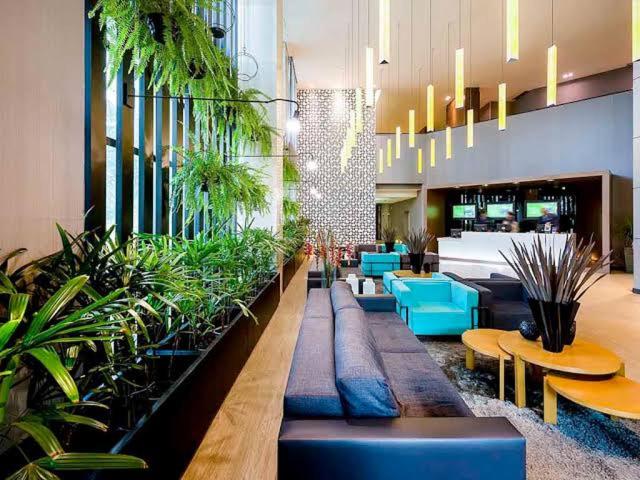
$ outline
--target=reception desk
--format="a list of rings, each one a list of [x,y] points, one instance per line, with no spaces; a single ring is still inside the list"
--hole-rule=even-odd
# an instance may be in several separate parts
[[[490,273],[495,272],[509,274],[514,273],[501,255],[502,250],[508,257],[512,247],[512,241],[523,244],[529,247],[533,246],[536,239],[540,238],[546,248],[551,247],[556,255],[562,251],[570,234],[507,233],[497,232],[462,232],[461,238],[443,237],[438,239],[438,243],[441,271],[450,271],[465,276],[485,276]]]

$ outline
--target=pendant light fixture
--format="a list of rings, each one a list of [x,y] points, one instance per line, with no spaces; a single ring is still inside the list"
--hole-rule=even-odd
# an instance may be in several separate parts
[[[370,107],[374,106],[374,89],[373,85],[374,67],[374,50],[370,47],[366,47],[365,56],[365,98],[366,106]]]
[[[632,0],[632,61],[634,62],[640,60],[640,0]]]
[[[472,107],[466,111],[467,148],[472,148],[474,144],[474,111]],[[469,79],[470,85],[473,85],[472,80],[472,44],[472,4],[470,0],[469,5]]]
[[[436,152],[435,150],[436,142],[435,138],[432,137],[430,140],[430,165],[432,168],[436,166]]]
[[[390,168],[392,167],[392,141],[389,137],[387,140],[387,167]]]
[[[415,110],[411,109],[410,111],[409,109],[409,147],[414,149],[415,145]]]
[[[379,2],[379,64],[388,64],[390,59],[390,37],[391,33],[390,26],[390,0],[378,0]]]
[[[423,152],[422,148],[418,148],[417,165],[417,172],[418,174],[422,174],[423,168]]]
[[[396,159],[400,159],[401,155],[401,127],[397,125],[396,130],[396,136],[395,153],[395,157]]]
[[[450,126],[447,126],[445,130],[445,155],[446,159],[451,159],[452,157],[452,130]]]
[[[411,79],[410,87],[411,95],[412,97],[413,89],[413,72],[414,68],[413,55],[413,8],[414,2],[411,0],[410,34],[411,35],[410,42],[410,57]],[[409,148],[415,148],[415,110],[410,108],[409,112],[409,118],[408,122],[409,126],[409,136],[408,140]],[[399,57],[398,55],[398,65],[399,63]]]
[[[464,92],[464,49],[461,44],[461,0],[459,0],[459,8],[458,15],[459,19],[458,32],[459,36],[458,47],[455,52],[455,109],[463,108],[465,103]]]
[[[427,87],[427,96],[426,100],[427,104],[427,132],[434,132],[434,98],[433,71],[433,64],[432,57],[433,59],[432,40],[432,0],[430,0],[429,5],[429,71],[430,81]]]
[[[381,174],[384,172],[384,153],[382,148],[379,149],[378,162],[378,173]]]
[[[503,82],[498,85],[498,129],[501,131],[506,129],[506,83]]]
[[[506,0],[506,63],[517,61],[519,58],[519,0]]]
[[[474,144],[474,109],[469,109],[466,114],[467,132],[466,130],[467,136],[467,148],[472,148]]]
[[[551,0],[551,43],[547,53],[547,106],[557,105],[557,47],[554,42],[554,0]]]

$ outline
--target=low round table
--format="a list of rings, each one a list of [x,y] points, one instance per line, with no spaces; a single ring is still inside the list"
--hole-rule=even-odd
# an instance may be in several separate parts
[[[396,277],[401,278],[432,278],[432,273],[426,273],[422,272],[418,274],[413,273],[411,270],[397,270],[392,272]]]
[[[498,341],[499,337],[505,333],[504,330],[489,329],[466,330],[462,335],[462,341],[466,348],[466,367],[470,370],[475,369],[475,359],[474,354],[477,353],[499,360],[499,396],[500,400],[504,400],[504,361],[512,359],[511,355],[500,348]]]
[[[623,365],[619,357],[612,352],[596,344],[582,340],[576,339],[572,345],[565,346],[562,352],[558,353],[549,352],[543,349],[540,341],[532,341],[524,339],[519,331],[505,332],[498,338],[498,343],[501,348],[513,356],[514,364],[515,388],[515,405],[521,408],[526,406],[525,364],[529,363],[547,370],[588,376],[607,375],[616,373],[623,369]]]

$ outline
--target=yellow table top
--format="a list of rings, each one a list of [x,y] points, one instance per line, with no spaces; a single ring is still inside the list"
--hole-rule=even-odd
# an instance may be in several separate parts
[[[527,340],[517,331],[503,333],[498,340],[499,346],[508,353],[519,357],[526,362],[551,370],[584,375],[605,375],[618,372],[622,364],[620,358],[612,352],[596,344],[578,339],[570,346],[565,346],[563,351],[559,353],[548,352],[542,348],[541,340],[533,341]]]
[[[419,274],[415,274],[410,270],[397,270],[392,272],[396,277],[401,278],[432,278],[432,273],[426,273],[422,272]]]
[[[511,359],[511,355],[499,347],[498,338],[506,332],[503,330],[485,328],[483,329],[467,330],[462,335],[462,341],[464,345],[481,354],[497,359],[501,356],[507,360]]]
[[[617,375],[607,379],[577,379],[550,374],[546,377],[549,386],[558,393],[576,403],[603,413],[620,417],[635,419],[640,419],[640,384],[624,377]]]

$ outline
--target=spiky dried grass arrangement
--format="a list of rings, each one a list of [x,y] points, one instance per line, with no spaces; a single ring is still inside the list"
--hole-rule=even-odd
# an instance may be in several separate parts
[[[592,255],[595,244],[592,236],[588,242],[579,241],[572,235],[567,240],[563,250],[558,256],[554,256],[551,244],[547,248],[543,243],[541,235],[535,239],[534,244],[530,249],[525,245],[512,240],[513,246],[509,256],[500,250],[502,256],[510,267],[514,270],[532,299],[548,302],[567,303],[579,300],[589,288],[607,274],[601,271],[610,264],[611,251],[596,260],[592,260]],[[596,274],[595,280],[590,281]]]
[[[417,254],[425,253],[427,249],[429,244],[435,237],[435,235],[431,233],[426,229],[417,228],[409,232],[403,239],[408,249],[408,253]]]

